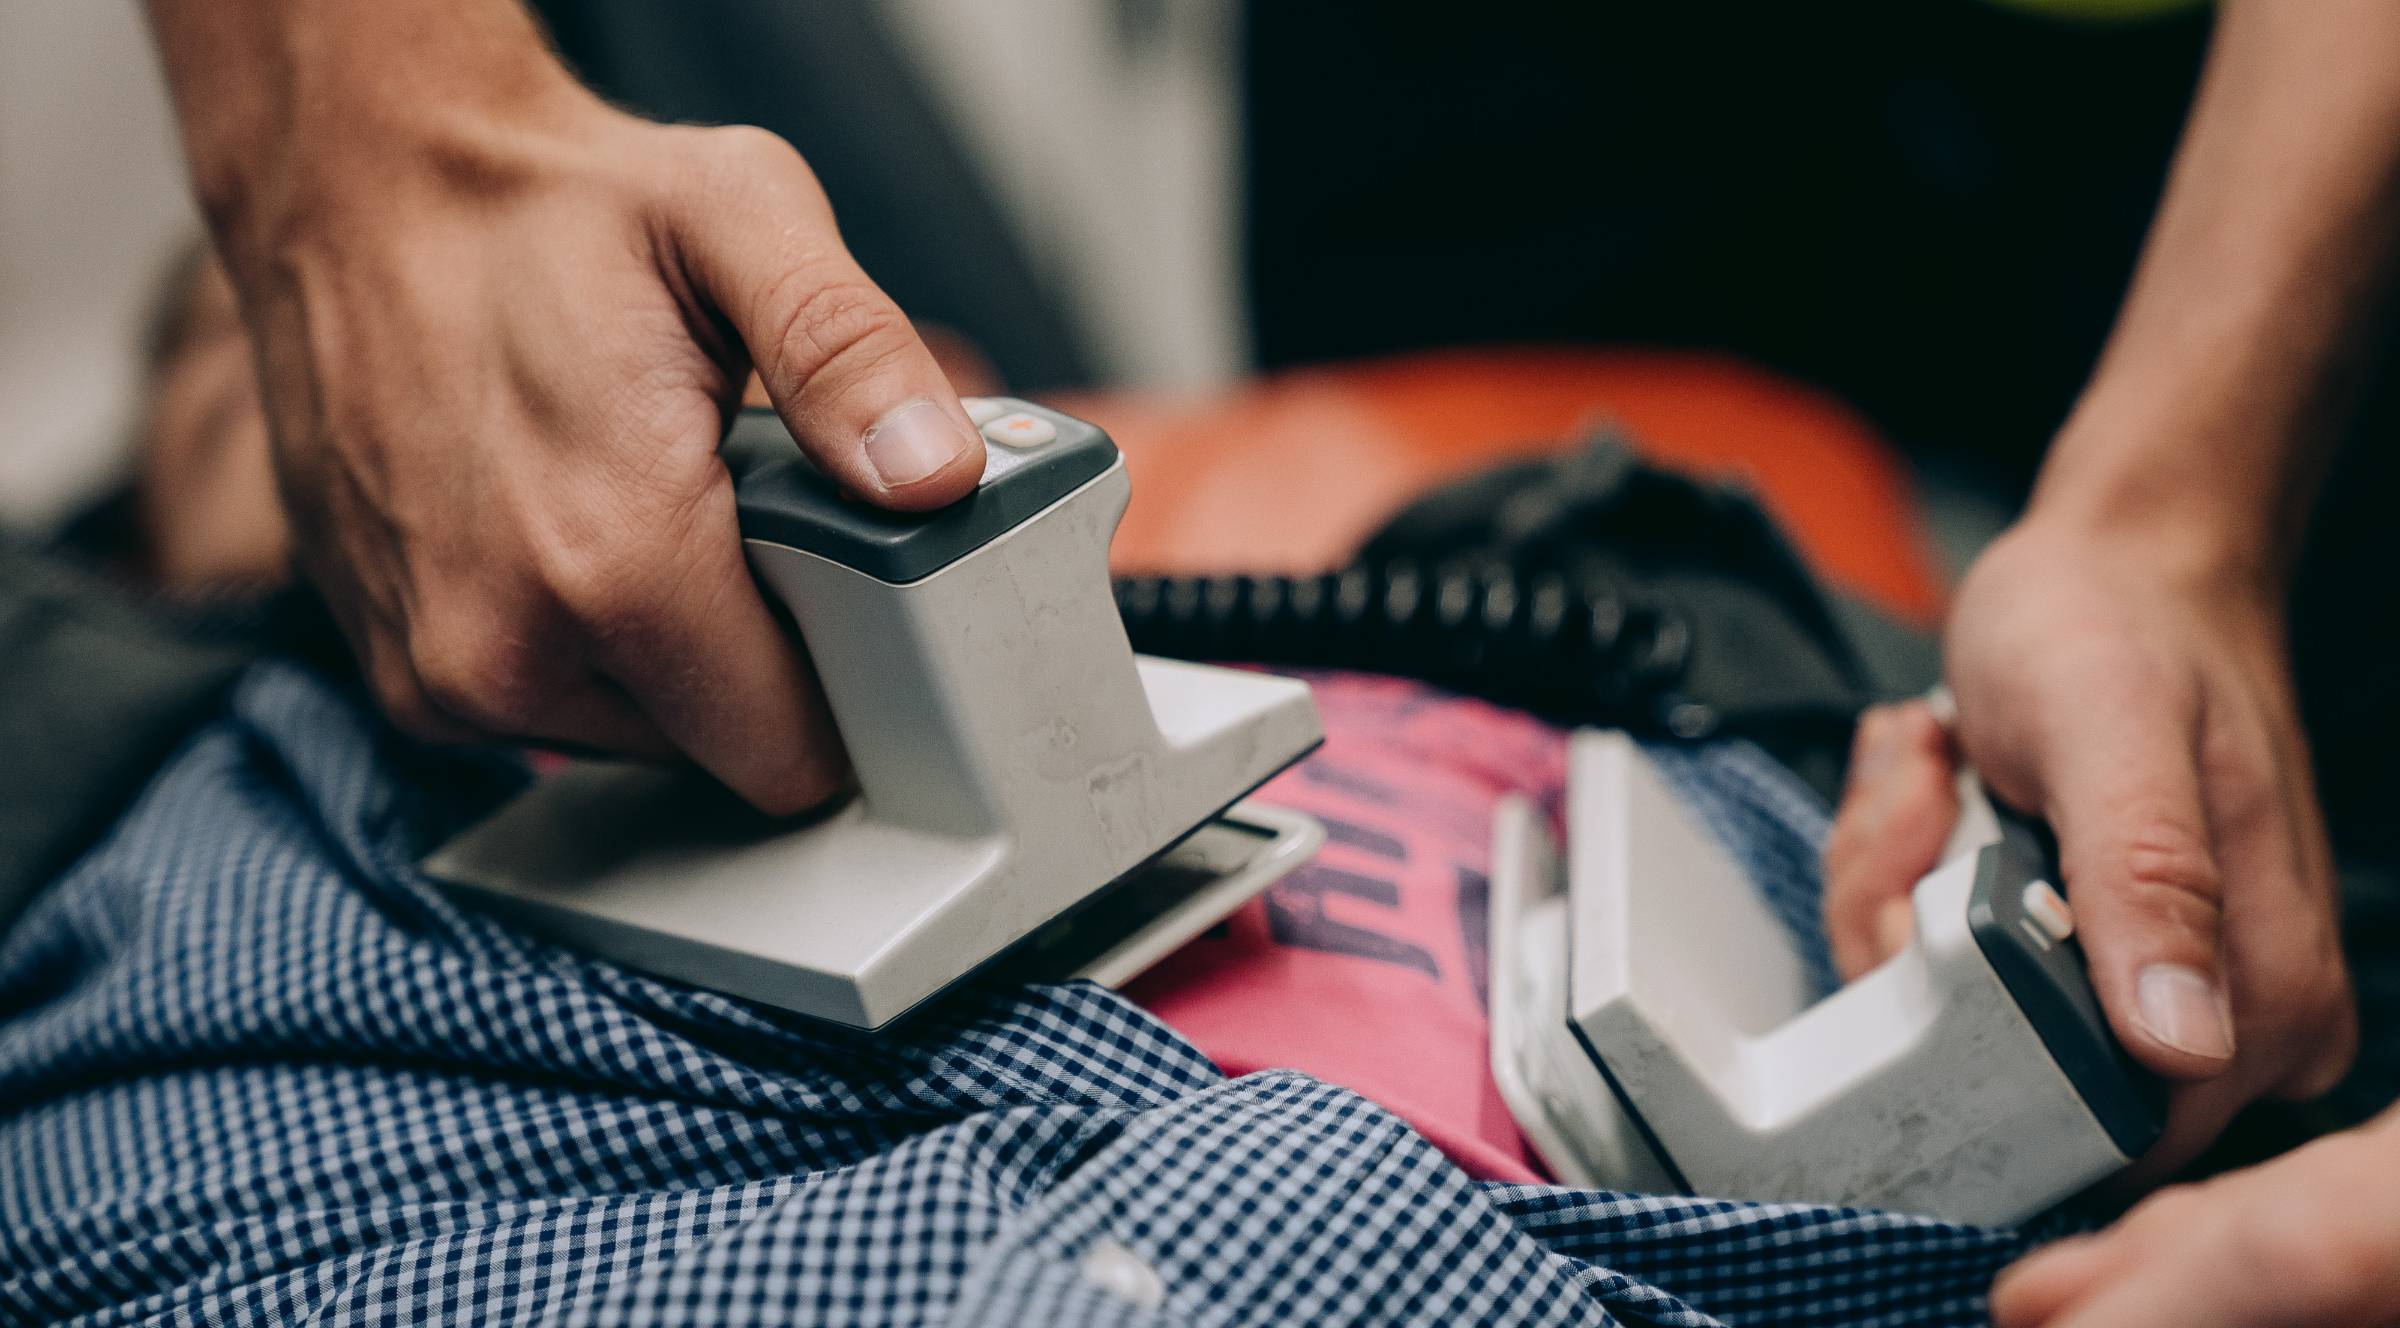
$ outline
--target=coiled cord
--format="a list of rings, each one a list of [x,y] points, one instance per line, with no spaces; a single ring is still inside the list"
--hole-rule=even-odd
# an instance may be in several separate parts
[[[1357,670],[1409,676],[1572,724],[1600,724],[1695,737],[1688,718],[1699,709],[1679,706],[1675,690],[1691,660],[1690,621],[1670,605],[1641,599],[1600,578],[1573,578],[1554,570],[1521,571],[1496,561],[1422,567],[1411,559],[1397,558],[1307,577],[1235,575],[1119,578],[1115,597],[1135,649],[1155,655]]]

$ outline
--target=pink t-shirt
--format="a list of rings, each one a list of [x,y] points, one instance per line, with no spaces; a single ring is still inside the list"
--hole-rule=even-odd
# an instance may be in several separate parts
[[[1314,679],[1327,739],[1320,752],[1262,789],[1258,800],[1308,813],[1324,823],[1328,839],[1318,856],[1130,985],[1127,994],[1191,1040],[1229,1074],[1288,1067],[1354,1090],[1402,1117],[1474,1177],[1521,1181],[1546,1180],[1498,1095],[1488,1065],[1486,924],[1491,813],[1503,793],[1525,792],[1554,813],[1564,785],[1565,733],[1528,716],[1399,679],[1330,674]]]

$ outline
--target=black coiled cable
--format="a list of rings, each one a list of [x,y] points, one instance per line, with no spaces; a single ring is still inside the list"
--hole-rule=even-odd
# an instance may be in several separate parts
[[[1691,659],[1691,625],[1673,606],[1640,598],[1603,579],[1575,578],[1554,570],[1523,571],[1497,561],[1447,563],[1429,569],[1403,557],[1314,576],[1127,577],[1116,580],[1116,599],[1135,650],[1171,657],[1346,669],[1409,676],[1566,722],[1665,731],[1688,737],[1690,708],[1679,706],[1676,689]]]

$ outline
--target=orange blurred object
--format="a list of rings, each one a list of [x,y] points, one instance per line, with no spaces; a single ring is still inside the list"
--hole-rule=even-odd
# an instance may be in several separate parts
[[[1060,398],[1059,407],[1101,423],[1126,451],[1135,496],[1114,545],[1113,563],[1122,572],[1317,571],[1336,566],[1395,509],[1435,486],[1504,459],[1565,451],[1601,422],[1615,422],[1654,463],[1738,481],[1756,493],[1820,574],[1908,621],[1930,625],[1938,617],[1943,592],[1922,534],[1915,494],[1901,463],[1860,416],[1821,393],[1728,358],[1687,352],[1534,348],[1438,352],[1285,373],[1220,394],[1189,396],[1102,393]]]

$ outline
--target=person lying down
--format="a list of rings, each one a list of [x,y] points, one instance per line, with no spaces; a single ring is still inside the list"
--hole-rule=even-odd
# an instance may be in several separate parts
[[[413,864],[529,776],[514,753],[416,746],[388,728],[339,672],[273,654],[257,659],[175,744],[125,812],[0,937],[0,1322],[774,1322],[1967,1324],[1985,1320],[1987,1287],[2035,1237],[1891,1213],[1551,1186],[1493,1088],[1486,1061],[1484,922],[1492,806],[1510,791],[1558,805],[1566,733],[1529,715],[1401,679],[1345,673],[1315,678],[1327,744],[1257,796],[1321,819],[1330,837],[1318,858],[1119,993],[1089,985],[974,984],[885,1035],[854,1035],[634,973],[539,941],[457,903]],[[277,580],[281,561],[253,417],[203,408],[207,436],[161,429],[142,488],[158,562],[186,578]],[[1814,918],[1829,822],[1814,794],[1756,746],[1730,739],[1654,749],[1676,792],[1788,914]],[[1862,729],[1862,771],[1942,760],[1939,728],[1907,707]],[[1855,973],[1890,943],[1851,927],[1837,958]],[[1853,847],[1881,804],[1855,798],[1844,813]],[[172,375],[167,391],[242,393],[235,372],[209,387]],[[19,687],[0,707],[72,706]]]

